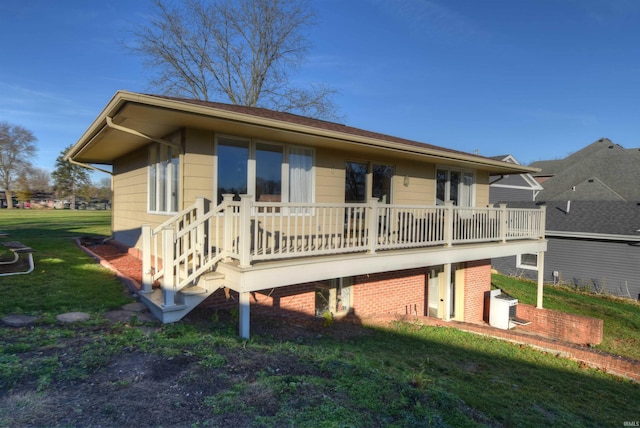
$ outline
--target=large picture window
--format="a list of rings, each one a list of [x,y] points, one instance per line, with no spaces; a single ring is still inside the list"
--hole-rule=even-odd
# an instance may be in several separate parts
[[[178,149],[164,145],[156,144],[149,147],[149,166],[148,170],[149,174],[148,210],[151,212],[164,213],[172,213],[179,211],[179,154]]]
[[[217,138],[217,185],[216,189],[218,203],[222,202],[223,194],[233,194],[237,200],[241,194],[254,195],[257,202],[295,202],[300,203],[313,202],[313,150],[307,148],[273,143],[259,142],[237,138],[221,136]]]
[[[470,172],[455,170],[451,170],[439,167],[436,171],[436,205],[442,205],[447,201],[452,201],[454,205],[464,207],[469,207],[474,205],[474,175]]]

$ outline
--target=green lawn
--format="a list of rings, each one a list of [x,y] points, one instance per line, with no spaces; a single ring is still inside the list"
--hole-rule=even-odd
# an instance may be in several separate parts
[[[0,213],[0,229],[10,235],[3,240],[19,241],[34,249],[35,270],[31,274],[0,277],[0,284],[2,295],[0,302],[0,316],[11,314],[26,314],[52,316],[71,311],[100,312],[118,307],[132,300],[123,291],[121,282],[109,271],[103,268],[76,246],[73,238],[84,236],[110,236],[110,211],[91,211],[3,209]],[[10,257],[5,248],[0,246],[3,256]]]
[[[603,319],[604,335],[603,341],[597,348],[606,352],[629,357],[640,360],[640,305],[635,301],[576,291],[567,287],[548,285],[544,286],[543,307],[564,312]],[[492,284],[506,293],[515,297],[521,302],[532,305],[536,305],[536,295],[537,285],[529,281],[493,274],[492,279]]]
[[[110,212],[0,210],[0,229],[11,233],[10,237],[36,249],[36,270],[32,274],[0,278],[0,315],[19,313],[43,315],[43,321],[29,328],[0,327],[0,426],[149,426],[150,417],[160,415],[157,426],[356,427],[468,427],[481,426],[510,427],[619,427],[639,420],[640,385],[531,348],[448,328],[399,323],[387,329],[365,328],[337,323],[301,328],[256,316],[251,325],[263,327],[247,341],[238,338],[233,315],[203,310],[196,319],[168,325],[142,325],[136,320],[112,324],[100,318],[100,313],[131,301],[114,274],[98,265],[73,244],[73,236],[109,236]],[[560,309],[577,308],[611,312],[611,320],[605,320],[605,333],[631,339],[638,336],[637,306],[580,294],[557,296],[553,288],[546,292],[545,307]],[[535,286],[496,276],[493,283],[527,303],[535,303]],[[70,325],[55,323],[54,315],[68,311],[86,311],[93,314],[92,321]],[[122,377],[133,361],[150,361],[154,364],[139,367],[136,376]],[[82,388],[81,398],[72,394]]]

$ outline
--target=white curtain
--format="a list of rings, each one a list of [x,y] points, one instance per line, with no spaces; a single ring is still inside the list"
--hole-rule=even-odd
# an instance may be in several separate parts
[[[289,151],[289,202],[312,202],[312,166],[313,154],[312,150],[296,147],[291,147]]]

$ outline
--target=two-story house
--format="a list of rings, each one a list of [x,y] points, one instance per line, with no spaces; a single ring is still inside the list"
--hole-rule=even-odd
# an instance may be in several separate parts
[[[264,109],[118,91],[69,152],[65,159],[85,165],[111,165],[113,178],[112,239],[125,245],[143,261],[142,299],[163,322],[176,321],[201,302],[233,302],[238,305],[240,335],[249,337],[250,309],[316,315],[414,314],[479,323],[483,321],[484,295],[490,288],[491,258],[527,253],[537,254],[541,266],[545,249],[543,209],[513,209],[488,207],[490,176],[535,172],[532,168],[333,123]],[[542,282],[537,289],[541,306]]]

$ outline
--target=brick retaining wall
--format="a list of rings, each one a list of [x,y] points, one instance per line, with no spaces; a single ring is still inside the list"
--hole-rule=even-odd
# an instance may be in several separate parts
[[[603,338],[603,320],[595,318],[571,314],[554,310],[546,309],[538,309],[531,305],[518,303],[517,308],[517,317],[531,322],[531,324],[524,326],[518,326],[517,329],[541,335],[547,337],[581,345],[591,344],[596,345],[601,343]]]
[[[384,325],[394,321],[413,322],[429,325],[454,328],[473,333],[493,337],[514,343],[525,345],[585,364],[587,366],[598,369],[604,372],[620,376],[640,382],[640,361],[615,355],[605,353],[585,346],[581,346],[554,339],[538,336],[528,332],[513,330],[503,330],[492,327],[486,324],[473,324],[454,321],[446,322],[431,317],[393,316],[386,314],[377,315],[361,320],[364,325]]]

